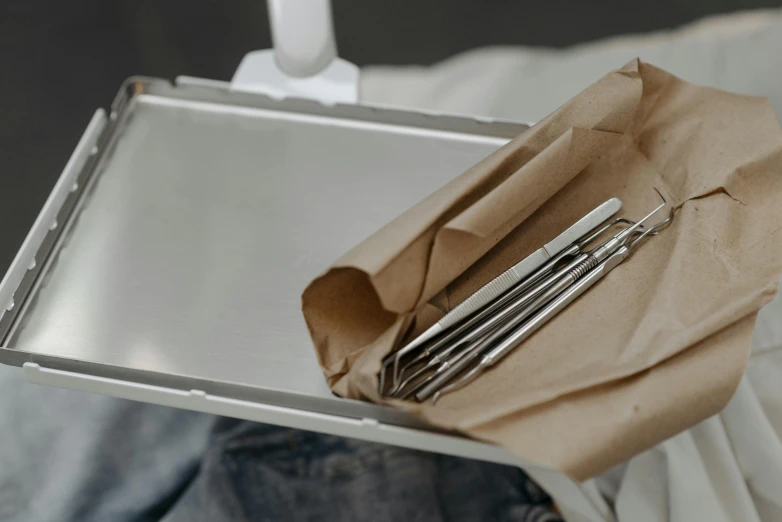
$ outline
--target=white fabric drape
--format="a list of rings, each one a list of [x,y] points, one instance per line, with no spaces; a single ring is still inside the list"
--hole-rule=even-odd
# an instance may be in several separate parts
[[[782,12],[762,11],[711,18],[673,32],[617,38],[561,50],[521,48],[492,48],[465,53],[433,67],[391,68],[377,67],[364,69],[360,95],[365,102],[528,121],[539,120],[593,81],[635,57],[664,68],[690,82],[770,98],[778,115],[782,115]],[[594,502],[608,507],[598,518],[623,522],[782,522],[782,298],[778,298],[759,313],[751,361],[737,393],[723,412],[639,455],[583,485],[594,497]],[[550,491],[569,520],[597,520],[595,513],[579,512],[564,491]]]

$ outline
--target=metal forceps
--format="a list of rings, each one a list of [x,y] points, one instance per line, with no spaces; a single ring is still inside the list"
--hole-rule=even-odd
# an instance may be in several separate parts
[[[399,380],[402,372],[399,367],[401,359],[435,338],[441,333],[465,320],[520,283],[539,276],[549,270],[561,259],[572,254],[573,244],[591,232],[621,209],[622,203],[618,198],[611,198],[593,210],[551,241],[492,280],[452,310],[431,327],[396,352],[387,357],[382,364],[379,387],[382,394],[385,388],[385,375],[388,369],[392,367],[393,390],[398,390],[401,384]],[[416,358],[415,362],[408,363],[407,367],[422,359]],[[603,233],[606,227],[595,234]]]
[[[430,384],[442,385],[469,366],[476,356],[473,352],[479,345],[478,354],[487,346],[484,340],[489,335],[494,343],[500,334],[491,333],[509,321],[522,321],[574,282],[571,274],[576,273],[580,277],[617,248],[629,237],[642,233],[651,234],[660,229],[659,223],[651,232],[645,232],[643,224],[648,218],[667,204],[660,194],[663,203],[637,224],[622,218],[617,219],[595,232],[564,249],[561,254],[552,259],[515,288],[460,326],[423,348],[421,352],[403,367],[401,373],[418,362],[426,362],[389,392],[400,398],[406,398],[415,393],[417,398],[422,399],[421,395],[427,395]],[[619,221],[632,225],[590,252],[583,252],[583,247]],[[574,259],[563,268],[550,273],[553,268],[567,257],[576,255]],[[430,371],[434,372],[411,387],[405,388],[422,375]]]
[[[498,328],[505,322],[521,314],[542,295],[547,294],[551,288],[561,286],[560,280],[583,263],[589,254],[581,251],[593,238],[594,234],[571,247],[551,262],[552,267],[569,255],[578,255],[562,268],[552,273],[549,266],[539,268],[540,275],[534,274],[526,281],[502,298],[462,325],[440,339],[430,347],[425,349],[402,369],[412,366],[417,360],[428,357],[428,361],[420,368],[404,379],[390,393],[402,398],[406,398],[439,375],[447,371],[470,352],[474,345]],[[434,373],[408,390],[404,388],[417,378],[433,368]],[[458,350],[466,344],[468,349]]]
[[[624,218],[617,218],[597,231],[571,245],[564,251],[541,267],[518,286],[456,328],[439,338],[430,345],[424,346],[418,355],[401,367],[399,375],[404,376],[406,371],[425,360],[424,364],[393,387],[387,395],[396,395],[404,399],[419,386],[402,394],[399,394],[406,386],[425,373],[435,368],[438,375],[456,361],[448,357],[451,353],[458,352],[454,357],[462,357],[460,347],[477,339],[490,332],[520,308],[542,293],[557,281],[558,277],[566,274],[567,270],[574,268],[586,257],[582,249],[609,228],[619,223],[636,224]],[[559,276],[548,276],[553,268],[570,256],[577,256],[562,271],[558,271]],[[518,296],[523,296],[522,300],[513,302]]]
[[[565,258],[579,253],[581,248],[610,227],[619,222],[629,222],[622,218],[613,221],[596,232],[592,231],[621,209],[622,203],[618,198],[611,198],[593,210],[551,241],[489,282],[452,310],[431,327],[396,352],[387,357],[382,363],[379,386],[381,393],[385,391],[385,377],[389,367],[392,367],[392,394],[402,388],[401,375],[408,369],[447,345],[472,325],[490,315],[501,306],[526,289],[518,284],[529,285],[539,279]],[[424,350],[400,369],[400,360],[417,349]],[[480,312],[479,316],[472,317],[468,323],[451,332],[447,330]],[[500,296],[500,302],[492,303]],[[442,336],[443,331],[448,335]]]
[[[416,400],[422,401],[432,396],[434,402],[442,395],[464,387],[498,362],[550,320],[627,258],[634,248],[649,235],[655,234],[669,225],[673,217],[673,208],[670,209],[668,217],[650,228],[646,228],[639,234],[640,226],[668,203],[660,196],[664,203],[641,220],[634,226],[624,230],[595,249],[577,266],[571,269],[553,286],[548,289],[502,326],[469,348],[464,349],[465,355],[423,386],[417,386]],[[479,362],[456,382],[443,386],[471,366],[480,357]]]

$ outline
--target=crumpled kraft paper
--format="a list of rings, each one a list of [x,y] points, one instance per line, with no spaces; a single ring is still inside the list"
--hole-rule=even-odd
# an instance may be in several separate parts
[[[782,133],[768,101],[692,85],[638,59],[602,78],[534,126],[359,244],[309,285],[302,296],[303,310],[322,368],[333,390],[343,396],[390,404],[413,412],[438,427],[455,430],[500,445],[539,465],[558,469],[577,479],[587,478],[687,428],[722,409],[736,389],[747,359],[757,310],[774,297],[782,267]],[[607,198],[620,197],[624,204],[621,215],[638,219],[659,203],[655,187],[678,209],[672,226],[645,243],[623,264],[470,386],[442,398],[436,406],[384,399],[376,392],[381,359],[406,337],[422,331],[475,290],[549,240]]]

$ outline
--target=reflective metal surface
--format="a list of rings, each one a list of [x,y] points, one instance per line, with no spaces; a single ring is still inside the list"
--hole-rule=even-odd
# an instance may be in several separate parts
[[[197,96],[177,97],[175,87],[162,94],[139,94],[124,108],[116,142],[58,253],[25,308],[6,347],[15,351],[131,370],[267,389],[291,396],[316,397],[342,403],[326,387],[300,311],[300,294],[308,282],[358,242],[507,141],[487,124],[487,135],[405,125],[397,114],[390,125],[375,113],[372,120],[332,116],[322,107],[310,114],[231,104],[229,94],[220,94],[221,103],[200,101]]]

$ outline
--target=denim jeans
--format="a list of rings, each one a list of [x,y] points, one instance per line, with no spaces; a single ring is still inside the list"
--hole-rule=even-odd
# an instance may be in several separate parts
[[[549,497],[519,469],[500,465],[213,416],[29,384],[19,369],[0,367],[0,522],[233,522],[266,521],[499,521],[554,522],[562,519],[553,511]]]
[[[368,521],[381,522],[404,521],[498,521],[553,522],[562,520],[552,509],[549,497],[519,469],[510,467],[343,438],[246,422],[225,420],[202,460],[201,468],[192,483],[163,520],[167,522],[262,521]]]

